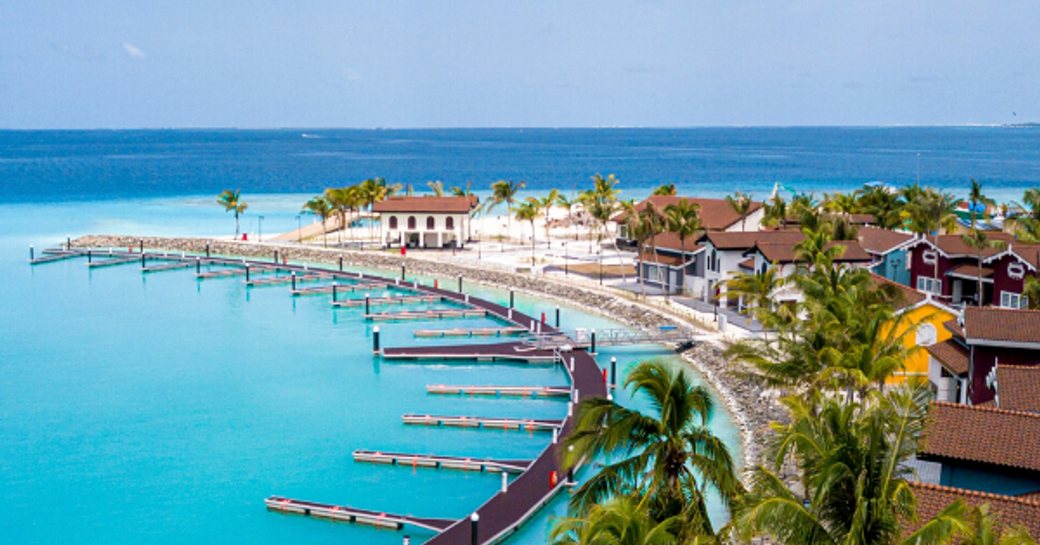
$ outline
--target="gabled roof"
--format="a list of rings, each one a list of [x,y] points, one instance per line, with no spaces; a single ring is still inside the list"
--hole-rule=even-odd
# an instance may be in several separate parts
[[[1007,255],[1012,255],[1018,260],[1024,263],[1034,271],[1040,270],[1040,245],[1017,242],[1009,242],[1006,248],[984,259],[984,263],[990,263],[998,260]]]
[[[682,251],[683,243],[675,232],[661,232],[656,235],[649,241],[644,244],[644,248],[654,247],[658,249],[665,249],[678,253]],[[686,238],[685,243],[685,253],[690,254],[697,253],[703,249],[698,243],[701,234],[697,233]]]
[[[858,229],[858,240],[865,250],[870,253],[880,255],[886,254],[904,245],[908,245],[914,238],[911,234],[873,227],[862,227]]]
[[[654,254],[656,253],[646,250],[640,253],[641,262],[655,263],[667,265],[674,267],[681,267],[683,264],[683,260],[678,256],[660,253]]]
[[[878,286],[889,286],[898,291],[901,295],[901,300],[895,302],[896,310],[901,310],[914,307],[928,300],[927,295],[902,284],[896,282],[872,272],[871,271],[870,275],[873,282]]]
[[[1030,498],[1002,495],[918,482],[909,482],[916,499],[918,519],[916,523],[903,525],[904,535],[908,535],[919,528],[923,524],[937,515],[950,504],[959,499],[972,506],[979,506],[983,504],[989,504],[992,513],[997,516],[999,527],[1022,525],[1034,536],[1040,535],[1040,501]]]
[[[983,280],[992,279],[994,271],[992,268],[984,267],[980,268],[976,265],[969,263],[963,263],[952,268],[946,272],[946,275],[963,277],[961,278],[977,279],[981,270],[981,276]]]
[[[375,203],[373,207],[373,212],[434,213],[469,213],[478,203],[477,196],[471,195],[469,196],[394,196]]]
[[[698,242],[708,241],[719,250],[749,250],[758,243],[767,244],[783,244],[796,245],[802,241],[805,235],[800,230],[764,230],[760,231],[735,232],[707,231],[700,236]]]
[[[956,376],[962,376],[967,374],[969,370],[969,353],[962,345],[953,339],[948,340],[938,343],[926,347],[927,352],[938,361],[948,370]]]
[[[954,460],[1040,472],[1040,414],[991,408],[986,408],[943,402],[932,402],[929,407],[924,430],[918,445],[919,458]]]
[[[1008,309],[996,307],[965,307],[963,315],[963,325],[964,337],[969,344],[986,344],[1015,343],[1040,344],[1040,310],[1028,310]]]
[[[925,244],[937,249],[944,255],[948,257],[976,257],[980,251],[968,245],[961,234],[949,234],[951,235],[927,236],[916,239],[912,244]],[[1011,234],[998,231],[987,231],[986,235],[990,241],[997,241],[1014,244],[1014,240]],[[989,246],[982,249],[981,253],[984,259],[1002,253],[1005,249],[995,246]]]
[[[1035,412],[1040,412],[1040,362],[1036,365],[1030,366],[998,364],[996,368],[996,377],[997,399],[1000,408],[1009,410]]]
[[[756,243],[752,250],[760,252],[767,261],[778,263],[792,263],[800,261],[797,256],[796,244],[784,243]],[[842,246],[846,249],[841,256],[835,259],[835,262],[869,262],[873,259],[860,245],[858,241],[835,241],[828,243],[827,248]]]
[[[738,224],[742,218],[730,205],[725,199],[718,199],[702,198],[667,195],[653,195],[635,206],[636,211],[640,212],[646,208],[648,202],[652,202],[654,207],[661,215],[667,206],[676,204],[683,199],[691,203],[696,204],[700,207],[700,218],[702,226],[708,230],[724,230]],[[756,201],[752,203],[747,215],[752,214],[763,207],[763,203]],[[620,213],[610,219],[616,222],[625,221],[626,213]]]

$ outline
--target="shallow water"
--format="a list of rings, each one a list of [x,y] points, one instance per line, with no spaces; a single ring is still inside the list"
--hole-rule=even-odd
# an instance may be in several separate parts
[[[5,543],[400,543],[401,533],[266,512],[262,499],[273,494],[425,516],[462,518],[498,489],[499,476],[354,463],[350,453],[357,448],[503,457],[534,457],[550,439],[543,433],[441,429],[401,425],[400,415],[408,412],[561,418],[567,409],[561,401],[454,397],[426,395],[427,383],[563,385],[566,374],[550,365],[439,363],[431,365],[383,362],[370,354],[372,324],[362,321],[360,308],[331,309],[325,296],[290,298],[287,287],[245,288],[241,278],[195,281],[191,269],[143,275],[135,264],[88,271],[81,259],[30,267],[26,263],[28,244],[42,245],[87,232],[132,230],[141,234],[206,234],[227,226],[227,218],[210,207],[178,205],[189,197],[162,200],[106,201],[51,205],[0,205],[0,270],[6,279],[0,298],[0,498],[4,506]],[[411,337],[413,328],[493,324],[485,318],[436,322],[381,323],[385,347],[421,342]],[[544,543],[551,515],[564,512],[566,495],[559,497],[508,542],[522,544]],[[612,322],[563,305],[563,327],[618,327]],[[668,354],[652,346],[602,351],[601,362],[616,354],[623,367],[644,358]],[[552,309],[553,302],[518,295],[517,308],[534,315]],[[737,433],[724,411],[719,410],[711,425],[736,446]],[[506,301],[503,291],[470,285],[470,294]],[[293,224],[289,213],[271,215],[271,224]],[[416,541],[431,534],[409,529]],[[642,406],[622,394],[622,402]]]

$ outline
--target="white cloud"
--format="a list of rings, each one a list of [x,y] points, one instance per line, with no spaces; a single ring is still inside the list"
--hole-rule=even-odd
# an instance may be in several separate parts
[[[145,52],[133,44],[125,42],[122,45],[127,55],[132,59],[139,60],[143,60],[147,58],[147,56]]]

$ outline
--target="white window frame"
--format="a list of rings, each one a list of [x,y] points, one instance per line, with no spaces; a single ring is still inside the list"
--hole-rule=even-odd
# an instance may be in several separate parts
[[[1007,268],[1008,276],[1012,279],[1016,280],[1020,280],[1024,277],[1025,273],[1025,267],[1020,263],[1016,262],[1014,263],[1009,263]]]
[[[917,328],[915,336],[915,343],[919,346],[930,346],[936,343],[937,339],[937,331],[934,325],[927,323],[923,323]]]
[[[916,289],[921,292],[926,293],[930,293],[934,295],[942,295],[942,280],[924,276],[918,276],[917,280]]]
[[[1019,309],[1024,309],[1028,307],[1028,297],[1017,293],[1006,291],[1001,291],[1001,297],[1000,306],[1004,308]]]
[[[935,264],[938,257],[938,253],[934,250],[930,249],[925,249],[922,254],[922,259],[925,264]]]

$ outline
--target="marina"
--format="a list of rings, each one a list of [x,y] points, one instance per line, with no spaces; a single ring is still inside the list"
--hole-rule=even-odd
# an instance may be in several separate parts
[[[470,471],[491,472],[521,473],[530,466],[532,460],[500,460],[485,458],[384,452],[367,450],[354,450],[353,459],[358,462],[366,462],[405,466],[415,468],[420,467],[440,469],[453,469]]]
[[[571,391],[569,387],[563,386],[554,387],[544,386],[468,386],[446,385],[429,385],[425,388],[429,394],[482,396],[509,397],[571,397]]]
[[[418,425],[475,428],[513,429],[527,431],[549,431],[558,430],[563,422],[559,420],[547,420],[516,418],[502,418],[471,416],[451,416],[420,414],[406,414],[401,416],[403,424]]]

